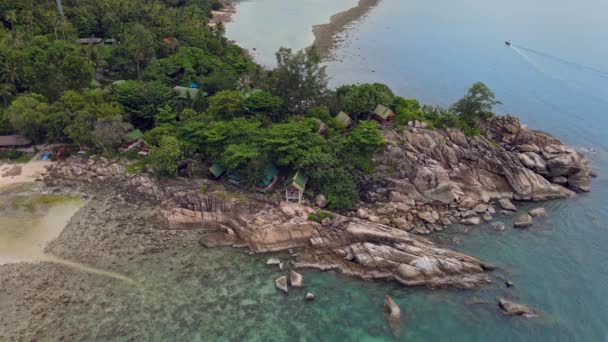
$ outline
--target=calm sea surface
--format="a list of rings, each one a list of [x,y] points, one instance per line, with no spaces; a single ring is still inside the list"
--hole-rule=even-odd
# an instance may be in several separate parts
[[[476,256],[500,266],[495,273],[516,283],[508,290],[500,281],[476,291],[430,290],[354,280],[333,273],[303,272],[307,288],[290,291],[289,297],[277,292],[272,281],[285,272],[264,264],[269,255],[250,257],[235,249],[179,249],[132,260],[114,261],[127,275],[143,285],[140,289],[118,281],[105,298],[94,296],[85,302],[73,305],[59,326],[48,328],[48,340],[54,340],[53,330],[63,332],[78,328],[74,336],[89,340],[205,341],[391,341],[608,341],[608,184],[607,132],[608,126],[608,2],[585,0],[577,2],[516,0],[508,2],[469,0],[459,2],[438,0],[421,1],[385,0],[351,32],[347,41],[336,51],[337,61],[328,64],[333,84],[378,81],[389,84],[399,95],[418,98],[429,104],[448,105],[461,96],[472,82],[482,81],[489,85],[504,103],[498,111],[517,114],[533,128],[543,129],[576,146],[596,149],[589,155],[599,176],[593,183],[593,191],[573,199],[545,202],[550,217],[527,230],[510,229],[511,217],[496,217],[508,225],[500,234],[483,225],[475,228],[453,227],[433,237],[438,243]],[[227,35],[249,48],[256,47],[256,57],[263,63],[272,63],[273,53],[280,45],[301,49],[312,42],[311,25],[326,22],[331,14],[351,7],[357,1],[283,0],[260,0],[240,2],[234,23],[228,24]],[[538,319],[504,318],[494,305],[496,296],[505,296],[530,305],[543,313]],[[389,293],[403,309],[402,336],[394,338],[382,314],[383,296]],[[491,305],[465,305],[472,296],[489,301]],[[315,302],[303,302],[306,290],[316,294]],[[502,41],[512,39],[513,47],[507,48]],[[287,262],[287,255],[276,255]]]

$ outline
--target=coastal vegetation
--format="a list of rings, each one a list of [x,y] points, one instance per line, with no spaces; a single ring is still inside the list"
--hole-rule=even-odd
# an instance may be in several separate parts
[[[475,83],[464,97],[448,109],[421,105],[418,101],[397,96],[385,85],[377,83],[340,86],[334,90],[328,89],[325,68],[315,48],[295,52],[283,47],[277,53],[277,68],[266,70],[252,61],[245,51],[224,38],[223,24],[210,25],[211,11],[222,7],[218,0],[144,1],[87,0],[81,1],[64,1],[64,18],[52,2],[41,4],[32,0],[7,0],[0,5],[0,80],[0,134],[23,134],[35,142],[58,142],[80,146],[105,154],[114,153],[129,140],[127,133],[135,129],[143,133],[143,139],[150,148],[150,155],[132,170],[145,170],[144,163],[160,175],[173,176],[183,162],[191,160],[221,164],[227,171],[240,176],[241,185],[253,188],[270,162],[283,170],[301,170],[310,176],[309,189],[326,195],[330,210],[350,209],[358,198],[358,178],[373,171],[371,157],[385,146],[380,124],[373,120],[372,113],[377,105],[385,105],[395,112],[395,118],[390,125],[405,128],[415,120],[426,122],[430,128],[458,127],[469,135],[479,134],[479,120],[492,115],[492,107],[499,102],[483,83]],[[347,112],[354,124],[349,127],[335,118],[339,112]]]

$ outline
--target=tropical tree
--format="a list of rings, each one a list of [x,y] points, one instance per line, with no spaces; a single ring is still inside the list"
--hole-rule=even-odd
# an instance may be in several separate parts
[[[181,145],[177,138],[170,136],[166,136],[162,138],[159,147],[153,147],[148,158],[151,165],[158,169],[161,174],[172,174],[177,171],[178,163],[182,156]]]
[[[327,84],[328,80],[325,67],[321,65],[321,58],[314,47],[294,53],[289,49],[281,47],[276,54],[277,62],[277,68],[272,71],[271,79],[270,83],[272,92],[282,98],[285,104],[287,110],[293,113],[305,113],[307,109],[313,106],[320,101],[327,88]]]
[[[42,95],[33,93],[33,94],[22,95],[15,99],[7,109],[6,114],[12,126],[20,133],[28,137],[37,142],[43,139],[46,131],[46,119],[50,108],[46,98]]]
[[[244,114],[244,105],[242,95],[237,91],[224,90],[217,93],[209,99],[209,105],[206,112],[217,119],[223,120],[235,118]]]
[[[502,103],[495,99],[495,95],[483,82],[476,82],[468,90],[467,94],[451,106],[450,110],[462,116],[462,117],[467,124],[474,125],[481,119],[493,116],[492,110],[494,106]]]

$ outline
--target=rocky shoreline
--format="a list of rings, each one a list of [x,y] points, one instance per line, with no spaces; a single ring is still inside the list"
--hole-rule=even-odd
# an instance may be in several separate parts
[[[47,190],[78,192],[92,196],[70,221],[62,234],[45,249],[50,255],[121,274],[128,273],[120,259],[134,262],[143,257],[160,253],[172,248],[195,248],[221,246],[244,247],[249,254],[289,250],[293,258],[292,268],[309,268],[325,271],[331,270],[365,280],[395,281],[406,286],[477,288],[495,280],[491,272],[496,266],[468,255],[440,247],[421,235],[444,229],[453,224],[476,224],[493,219],[499,212],[514,213],[516,209],[511,200],[539,201],[570,196],[590,188],[591,169],[584,155],[547,134],[526,129],[514,117],[497,117],[485,123],[482,136],[468,137],[456,130],[432,130],[413,127],[400,132],[387,128],[384,133],[388,148],[375,161],[377,168],[375,179],[364,184],[358,209],[320,222],[308,221],[308,215],[320,209],[312,204],[291,204],[248,193],[232,194],[233,189],[206,179],[159,180],[143,174],[129,175],[126,171],[127,161],[72,157],[51,167],[44,179]],[[62,307],[72,300],[110,291],[101,284],[116,280],[96,277],[48,262],[0,266],[0,289],[0,303],[9,316],[3,314],[0,339],[37,340],[54,319],[60,319]],[[530,210],[530,217],[544,215],[543,210]],[[70,295],[60,295],[69,289]]]
[[[373,178],[363,184],[359,209],[344,215],[335,214],[321,223],[308,220],[308,214],[318,211],[311,205],[300,205],[268,200],[255,194],[233,196],[222,186],[207,180],[160,182],[144,175],[126,177],[125,166],[118,163],[75,158],[54,168],[49,179],[80,179],[92,184],[116,178],[125,192],[139,198],[145,196],[158,205],[167,228],[183,231],[203,229],[207,232],[200,242],[204,247],[225,246],[248,247],[254,254],[298,248],[295,267],[337,271],[357,278],[395,280],[405,285],[448,286],[471,288],[490,282],[487,272],[495,266],[466,255],[437,247],[422,235],[441,230],[453,224],[475,225],[492,221],[497,213],[509,214],[517,210],[510,200],[540,201],[574,196],[576,192],[589,191],[591,174],[590,164],[582,153],[564,145],[550,135],[522,127],[516,117],[504,116],[484,121],[482,135],[470,137],[455,129],[435,130],[412,127],[400,132],[387,128],[384,132],[387,148],[375,161],[377,167]],[[525,223],[521,227],[532,225],[532,217],[525,213]],[[200,187],[211,188],[214,183],[217,190],[200,193]]]

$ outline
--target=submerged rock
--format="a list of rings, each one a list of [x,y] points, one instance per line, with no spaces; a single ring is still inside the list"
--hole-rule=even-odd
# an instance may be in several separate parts
[[[515,205],[507,198],[504,198],[499,200],[499,203],[502,209],[510,211],[517,211],[517,209]]]
[[[530,308],[522,304],[516,303],[508,300],[504,298],[498,298],[498,304],[504,314],[510,316],[517,315],[521,315],[531,317],[537,316],[536,312]]]
[[[533,221],[532,216],[526,213],[524,213],[518,217],[514,223],[514,227],[519,228],[526,228],[533,225]]]
[[[279,259],[275,258],[269,258],[266,263],[268,265],[279,265],[281,263]]]
[[[545,209],[546,208],[540,207],[529,210],[529,214],[533,217],[545,217],[549,215],[547,213]]]
[[[502,222],[495,222],[491,224],[492,229],[496,230],[497,231],[501,231],[505,229],[506,228],[504,223]]]
[[[290,278],[291,286],[296,288],[303,287],[303,280],[304,280],[302,275],[293,270],[291,270],[290,273]]]
[[[280,290],[287,294],[288,292],[287,276],[281,276],[275,280],[275,286]]]
[[[477,216],[473,216],[461,220],[460,223],[466,225],[479,225],[481,222],[481,218]]]
[[[387,315],[387,319],[395,337],[400,335],[401,311],[399,307],[389,295],[386,295],[384,302],[384,310]]]

